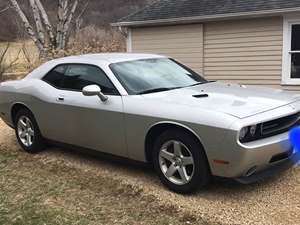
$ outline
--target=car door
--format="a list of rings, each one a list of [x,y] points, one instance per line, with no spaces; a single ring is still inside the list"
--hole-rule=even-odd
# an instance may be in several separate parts
[[[58,83],[59,89],[53,93],[55,101],[52,108],[52,112],[49,116],[51,130],[50,134],[55,140],[69,144],[97,150],[121,156],[127,156],[126,145],[124,131],[123,105],[122,98],[112,83],[103,71],[98,66],[83,64],[67,64],[63,75],[64,77],[62,83]],[[102,102],[98,96],[83,96],[82,91],[83,87],[93,84],[98,85],[104,94],[108,97],[108,101]]]

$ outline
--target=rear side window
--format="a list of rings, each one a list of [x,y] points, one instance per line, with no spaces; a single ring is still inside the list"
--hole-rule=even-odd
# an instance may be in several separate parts
[[[99,86],[104,94],[113,95],[117,95],[118,93],[114,86],[102,70],[96,66],[83,64],[69,64],[67,65],[62,65],[58,66],[48,73],[43,79],[45,81],[55,87],[59,89],[74,91],[81,91],[86,86],[95,84]]]
[[[53,86],[58,88],[62,88],[64,76],[65,70],[66,72],[67,66],[65,65],[60,65],[62,66],[58,66],[49,72],[43,79],[45,81]]]

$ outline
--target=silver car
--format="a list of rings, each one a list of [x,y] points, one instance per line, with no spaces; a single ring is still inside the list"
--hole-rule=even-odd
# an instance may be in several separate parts
[[[300,120],[300,95],[288,93],[280,90],[208,81],[187,67],[167,57],[147,54],[95,54],[62,58],[48,62],[35,70],[22,80],[2,82],[0,86],[0,111],[2,119],[15,130],[18,141],[24,150],[30,153],[40,152],[49,142],[62,143],[103,152],[152,164],[161,180],[171,190],[182,193],[190,192],[207,185],[213,176],[232,178],[244,183],[250,183],[285,169],[296,163],[299,157],[290,142],[288,136],[289,130],[298,125]]]

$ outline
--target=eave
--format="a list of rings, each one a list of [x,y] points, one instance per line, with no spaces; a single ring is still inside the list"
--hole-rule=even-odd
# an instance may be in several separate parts
[[[271,10],[256,11],[237,13],[233,13],[219,14],[202,16],[186,17],[175,18],[165,19],[150,20],[140,21],[125,21],[123,22],[111,23],[111,26],[116,27],[129,27],[150,26],[165,25],[180,24],[184,24],[204,22],[222,20],[238,19],[245,18],[259,17],[274,16],[283,15],[281,14],[300,12],[300,7],[295,7],[297,8],[290,8]]]

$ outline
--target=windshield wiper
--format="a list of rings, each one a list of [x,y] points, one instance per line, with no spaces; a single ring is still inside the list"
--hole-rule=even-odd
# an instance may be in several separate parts
[[[147,94],[152,93],[165,91],[172,90],[177,88],[179,87],[174,87],[176,88],[156,88],[147,90],[140,92],[136,93],[139,95],[143,94]]]
[[[196,86],[204,83],[205,82],[197,82],[197,83],[187,86],[188,87]]]
[[[137,93],[137,95],[146,94],[158,92],[173,90],[173,89],[186,88],[184,87],[178,87],[168,88],[165,87],[161,88],[156,88],[147,90],[140,92]],[[207,83],[216,82],[214,81],[207,81],[203,82],[198,82],[192,85],[191,85],[185,87],[190,87],[203,84]]]
[[[187,86],[189,87],[195,86],[208,83],[216,82],[214,81],[207,81],[203,82],[198,82],[192,85]]]

